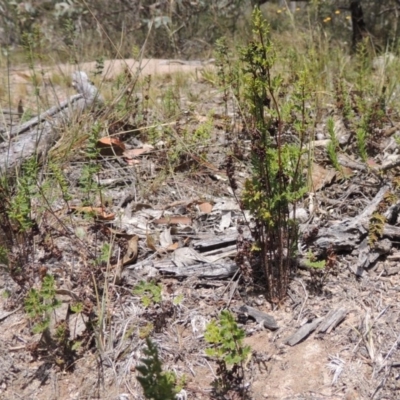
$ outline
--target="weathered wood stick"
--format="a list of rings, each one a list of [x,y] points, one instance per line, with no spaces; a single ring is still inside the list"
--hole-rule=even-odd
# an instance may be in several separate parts
[[[35,155],[38,156],[45,154],[53,144],[57,141],[60,136],[60,130],[56,128],[63,124],[68,123],[74,115],[78,115],[84,110],[102,101],[97,89],[89,80],[85,72],[80,71],[72,73],[73,85],[79,94],[73,96],[68,100],[60,105],[52,108],[22,125],[11,129],[8,135],[9,141],[0,144],[0,175],[8,173],[16,168],[26,159]]]
[[[292,335],[290,337],[286,339],[285,343],[289,345],[289,346],[293,346],[299,343],[303,340],[314,331],[321,322],[322,322],[323,318],[317,318],[312,321],[313,322],[307,323],[301,327]]]
[[[338,309],[331,310],[325,317],[324,319],[319,326],[317,330],[317,333],[329,333],[344,320],[348,312],[346,309],[342,308],[338,308]]]

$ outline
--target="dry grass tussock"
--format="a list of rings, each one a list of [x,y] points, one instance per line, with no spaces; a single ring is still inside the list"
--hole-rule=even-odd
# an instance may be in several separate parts
[[[294,40],[282,34],[267,51],[272,67],[262,66],[277,79],[260,79],[261,66],[249,73],[254,54],[218,45],[215,63],[148,59],[109,60],[77,64],[12,66],[1,75],[0,103],[1,149],[9,142],[4,128],[16,127],[72,95],[70,72],[80,69],[86,71],[102,95],[102,104],[56,126],[56,139],[44,153],[23,163],[20,169],[0,176],[0,398],[77,399],[144,399],[137,376],[148,337],[156,344],[162,365],[179,398],[272,398],[283,399],[326,398],[333,399],[396,398],[398,390],[398,286],[398,218],[399,68],[392,64],[374,72],[369,53],[362,48],[354,57],[322,37],[300,35]],[[274,255],[287,256],[292,248],[275,248],[270,210],[281,211],[287,236],[298,233],[293,251],[299,264],[287,276],[286,298],[270,299],[266,282],[274,284],[274,274],[264,267]],[[205,341],[211,320],[220,321],[224,308],[236,315],[232,329],[252,351],[230,370],[218,356],[218,342]],[[279,201],[269,203],[262,186],[272,176],[270,183],[280,182]],[[371,204],[377,207],[359,224],[354,222]],[[273,175],[260,175],[259,160],[271,168]],[[256,233],[271,227],[263,242]],[[268,134],[268,146],[262,143],[263,134]],[[297,176],[300,188],[292,184]]]

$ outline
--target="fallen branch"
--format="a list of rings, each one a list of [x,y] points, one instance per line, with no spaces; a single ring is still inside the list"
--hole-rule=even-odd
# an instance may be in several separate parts
[[[334,250],[352,250],[365,238],[368,233],[370,218],[376,209],[379,203],[383,200],[384,196],[391,187],[388,185],[384,185],[375,196],[370,203],[361,214],[353,218],[344,220],[329,227],[321,229],[319,232],[318,237],[315,243],[319,248],[323,248],[325,249],[332,246]]]
[[[73,116],[77,116],[85,110],[102,101],[97,89],[89,80],[85,72],[77,71],[72,74],[73,86],[79,94],[72,96],[66,101],[57,106],[51,108],[38,116],[19,126],[11,128],[7,135],[10,141],[0,144],[0,175],[5,174],[16,168],[25,160],[33,156],[42,157],[60,137],[60,129],[55,129],[70,122]]]

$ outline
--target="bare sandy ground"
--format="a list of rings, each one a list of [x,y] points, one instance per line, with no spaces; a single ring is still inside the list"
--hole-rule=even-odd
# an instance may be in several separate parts
[[[116,59],[114,60],[106,60],[104,64],[102,76],[105,80],[110,80],[122,73],[128,71],[132,74],[139,72],[142,75],[161,75],[182,72],[187,73],[202,69],[213,64],[209,62],[156,59],[144,59],[140,62],[133,59]],[[40,68],[41,73],[43,70],[45,77],[57,73],[66,76],[71,76],[72,71],[80,70],[88,73],[96,71],[96,62],[87,62],[75,65],[69,64],[61,64]],[[11,75],[17,80],[21,80],[29,79],[33,72],[28,69],[24,68],[11,69]]]

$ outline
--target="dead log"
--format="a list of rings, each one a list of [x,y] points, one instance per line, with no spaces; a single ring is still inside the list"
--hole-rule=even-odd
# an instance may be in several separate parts
[[[203,263],[187,266],[182,267],[170,266],[166,266],[159,269],[159,271],[161,274],[173,276],[177,278],[183,278],[193,276],[200,278],[209,279],[221,279],[230,277],[234,275],[238,268],[236,263],[232,262],[228,263],[211,263],[207,264]]]
[[[400,227],[387,224],[385,224],[384,227],[383,231],[383,235],[384,237],[388,237],[394,239],[400,239]]]
[[[193,276],[206,279],[221,279],[230,277],[234,275],[238,268],[235,262],[223,262],[223,261],[216,263],[197,263],[189,265],[178,265],[172,260],[168,260],[154,261],[150,260],[148,261],[144,261],[140,263],[127,266],[123,275],[128,276],[132,273],[148,268],[154,268],[159,271],[160,274],[170,276],[177,278],[184,278]]]
[[[332,246],[335,251],[340,250],[346,250],[351,251],[365,238],[368,233],[369,223],[370,218],[380,202],[382,201],[386,192],[390,189],[390,185],[384,185],[378,192],[372,200],[370,204],[366,207],[362,213],[355,217],[350,219],[346,219],[327,228],[320,229],[318,236],[315,242],[319,248],[326,249],[331,246]]]
[[[348,312],[346,309],[342,308],[338,308],[338,309],[331,310],[325,317],[319,326],[318,325],[317,333],[329,333],[344,320]]]
[[[351,17],[353,30],[352,45],[352,49],[354,53],[357,49],[357,46],[363,39],[368,34],[365,22],[364,21],[363,11],[360,0],[354,0],[350,2]]]
[[[317,327],[323,320],[323,318],[317,318],[315,319],[309,323],[307,323],[301,327],[292,335],[288,338],[286,339],[285,343],[289,345],[289,346],[293,346],[299,343],[309,336]]]
[[[79,94],[72,97],[58,106],[53,107],[38,116],[19,126],[11,128],[7,135],[9,140],[0,144],[0,175],[5,174],[15,169],[25,160],[33,156],[40,158],[49,150],[60,137],[60,128],[64,125],[70,122],[73,117],[77,116],[85,110],[102,101],[97,89],[89,80],[85,72],[77,71],[72,74],[73,86]]]

